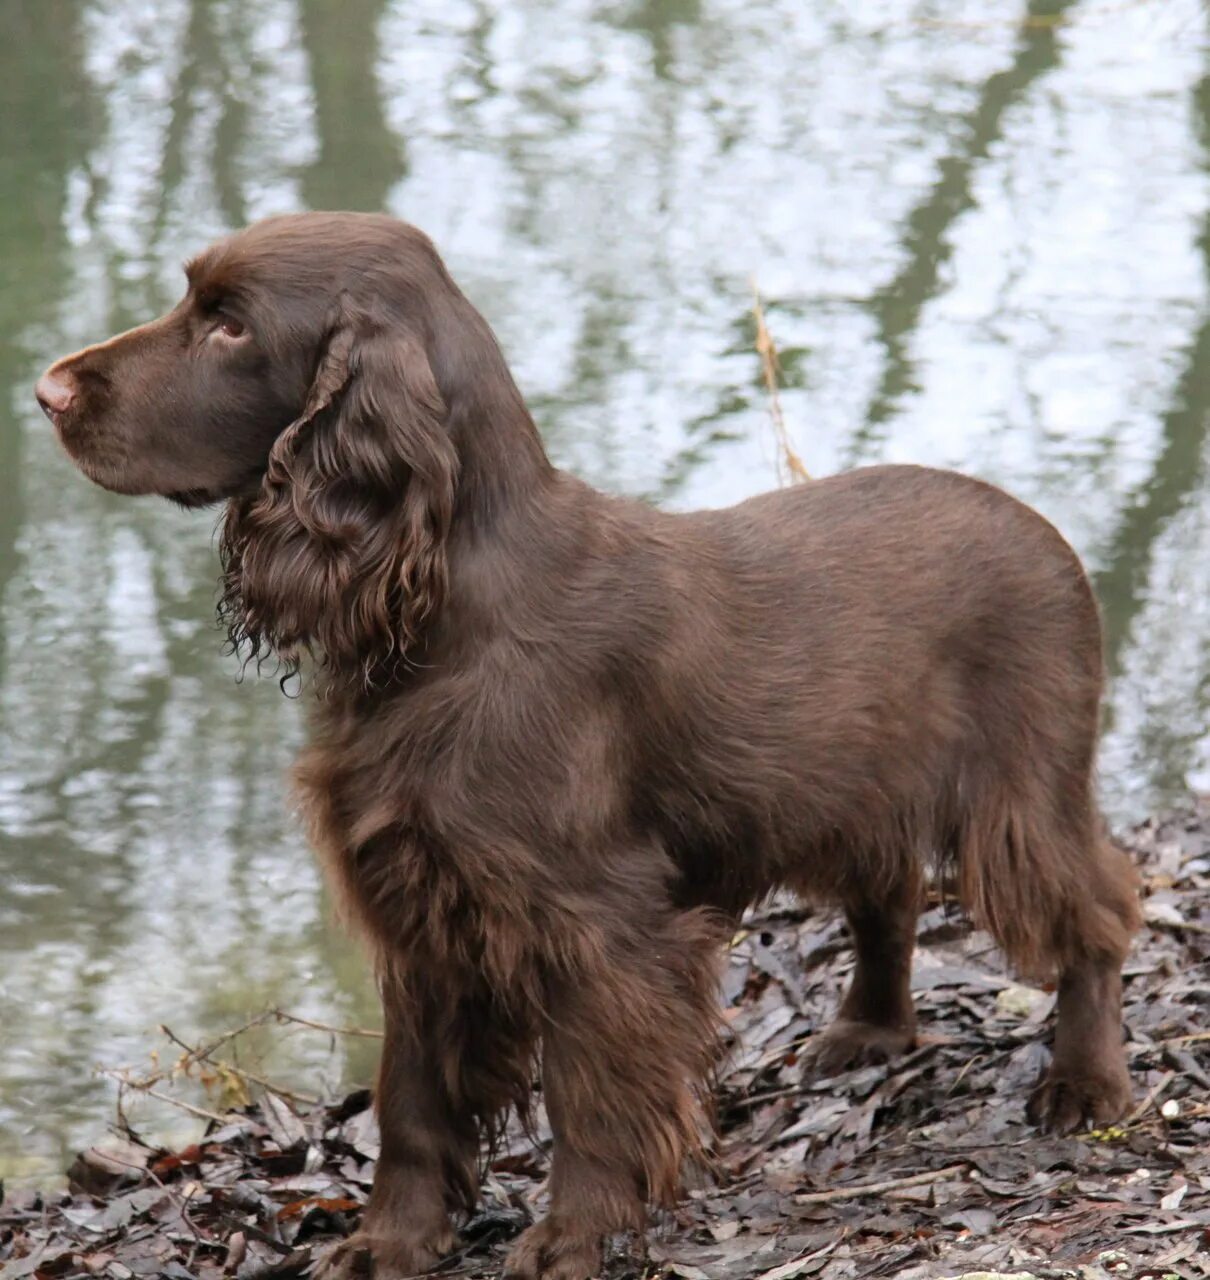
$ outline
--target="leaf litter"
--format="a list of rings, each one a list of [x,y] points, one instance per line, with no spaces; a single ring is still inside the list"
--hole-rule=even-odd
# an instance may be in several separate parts
[[[967,926],[951,903],[936,900],[921,917],[913,981],[921,1025],[917,1048],[889,1064],[859,1068],[829,1080],[802,1080],[800,1056],[808,1038],[826,1026],[853,965],[842,921],[779,898],[749,916],[731,944],[723,981],[728,1054],[718,1074],[718,1138],[711,1168],[696,1171],[684,1202],[654,1221],[645,1253],[623,1240],[609,1252],[607,1280],[673,1276],[689,1280],[851,1280],[1033,1274],[1046,1280],[1196,1280],[1210,1277],[1210,797],[1188,810],[1142,824],[1123,837],[1143,872],[1146,922],[1124,969],[1125,1026],[1138,1106],[1119,1126],[1073,1137],[1039,1135],[1024,1120],[1024,1100],[1046,1063],[1053,992],[1022,985],[1009,973],[991,939]],[[64,1193],[0,1192],[0,1280],[161,1277],[171,1280],[306,1276],[332,1243],[354,1230],[368,1197],[380,1144],[369,1092],[362,1089],[331,1105],[311,1105],[271,1088],[258,1088],[256,1101],[221,1113],[192,1110],[205,1127],[194,1144],[171,1152],[144,1142],[128,1127],[76,1158]],[[513,1124],[486,1165],[481,1208],[462,1229],[463,1248],[439,1268],[444,1275],[497,1277],[508,1242],[543,1210],[550,1133],[540,1118],[534,1135]]]

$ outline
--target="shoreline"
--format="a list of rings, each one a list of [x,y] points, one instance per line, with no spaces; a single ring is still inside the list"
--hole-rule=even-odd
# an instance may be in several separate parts
[[[1145,821],[1119,836],[1143,874],[1145,924],[1124,969],[1126,1022],[1137,1106],[1122,1124],[1071,1139],[1040,1135],[1024,1123],[1024,1096],[1043,1063],[1053,992],[1016,982],[987,937],[973,931],[945,903],[931,902],[921,917],[913,982],[922,1028],[917,1047],[888,1065],[860,1068],[825,1082],[799,1082],[796,1050],[833,1009],[851,961],[840,921],[778,900],[751,916],[733,941],[723,980],[727,1024],[735,1038],[719,1080],[720,1137],[714,1177],[701,1176],[680,1207],[652,1226],[648,1274],[712,1280],[952,1276],[971,1271],[1029,1270],[1048,1275],[1210,1277],[1210,796]],[[367,1090],[357,1091],[331,1105],[307,1106],[264,1089],[251,1107],[193,1116],[197,1139],[174,1151],[143,1145],[132,1132],[123,1146],[101,1141],[72,1165],[69,1192],[17,1190],[0,1201],[0,1280],[34,1275],[163,1276],[302,1276],[328,1245],[351,1230],[369,1191],[378,1140]],[[545,1152],[511,1124],[490,1168],[480,1209],[463,1230],[464,1250],[442,1273],[496,1276],[506,1244],[541,1207]],[[609,1280],[639,1275],[631,1252],[610,1261]]]

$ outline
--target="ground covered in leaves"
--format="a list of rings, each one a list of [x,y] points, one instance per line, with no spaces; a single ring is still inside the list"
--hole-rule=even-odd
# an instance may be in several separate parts
[[[852,966],[841,923],[785,903],[757,914],[734,942],[726,974],[727,1019],[735,1040],[720,1085],[720,1140],[716,1168],[701,1177],[679,1210],[654,1224],[645,1261],[621,1251],[609,1263],[610,1280],[643,1275],[699,1280],[919,1278],[978,1272],[1030,1272],[1043,1277],[1210,1277],[1210,805],[1210,800],[1186,813],[1142,825],[1126,837],[1144,873],[1147,924],[1126,967],[1126,1021],[1138,1106],[1119,1128],[1074,1138],[1041,1137],[1023,1122],[1023,1101],[1045,1063],[1052,993],[1015,984],[988,938],[940,903],[921,917],[914,981],[922,1031],[919,1047],[900,1061],[802,1085],[796,1057],[805,1039],[825,1025]],[[66,1195],[19,1193],[0,1201],[0,1277],[166,1277],[303,1276],[332,1241],[352,1230],[371,1185],[379,1139],[367,1092],[302,1113],[268,1091],[256,1105],[212,1120],[195,1145],[173,1152],[147,1147],[131,1132],[99,1144],[76,1160]],[[542,1209],[546,1147],[517,1132],[487,1173],[482,1210],[465,1228],[463,1250],[443,1267],[445,1273],[495,1277],[507,1242]]]

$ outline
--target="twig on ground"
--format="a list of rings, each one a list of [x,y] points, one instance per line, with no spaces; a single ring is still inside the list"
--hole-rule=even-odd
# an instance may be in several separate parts
[[[1204,1031],[1170,1038],[1156,1042],[1158,1047],[1169,1047],[1210,1040],[1210,1031]]]
[[[792,1085],[779,1088],[770,1089],[762,1092],[738,1096],[726,1102],[725,1110],[739,1109],[750,1109],[765,1103],[798,1095],[804,1092],[804,1087],[800,1082]]]
[[[849,1233],[847,1228],[842,1228],[837,1237],[818,1249],[790,1260],[763,1273],[757,1280],[781,1280],[800,1275],[807,1267],[835,1251],[845,1240]]]
[[[867,1195],[881,1194],[895,1190],[925,1185],[964,1174],[968,1168],[964,1163],[933,1171],[856,1186],[837,1188],[829,1191],[797,1194],[793,1197],[796,1204],[821,1204],[841,1200],[857,1198]]]
[[[756,283],[752,280],[753,312],[756,328],[756,348],[761,361],[763,377],[769,397],[769,409],[780,451],[778,470],[781,476],[783,464],[792,482],[805,482],[811,478],[801,458],[792,445],[785,422],[780,400],[779,387],[780,366],[776,347],[766,325],[762,302]]]
[[[1189,932],[1197,934],[1210,935],[1210,925],[1188,920],[1171,920],[1173,921],[1148,922],[1151,928],[1170,929],[1180,932]]]
[[[106,1160],[111,1163],[128,1169],[142,1177],[149,1178],[160,1190],[167,1191],[168,1187],[164,1181],[149,1164],[140,1164],[122,1159],[112,1151],[106,1151]],[[198,1183],[188,1187],[180,1202],[180,1217],[189,1228],[195,1240],[194,1252],[206,1244],[196,1224],[188,1213],[188,1208],[198,1189]]]
[[[1154,1104],[1162,1092],[1174,1078],[1176,1073],[1172,1071],[1167,1071],[1123,1123],[1122,1127],[1126,1128],[1140,1120]]]
[[[952,1095],[957,1089],[970,1070],[979,1065],[984,1061],[985,1055],[977,1054],[966,1060],[953,1083],[948,1087],[946,1092],[948,1096]]]

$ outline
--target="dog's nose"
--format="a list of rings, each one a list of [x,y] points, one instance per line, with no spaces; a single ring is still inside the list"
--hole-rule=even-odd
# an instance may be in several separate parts
[[[75,396],[75,390],[64,375],[48,371],[39,378],[35,387],[35,395],[46,416],[53,422],[57,416],[65,412],[70,406]]]

